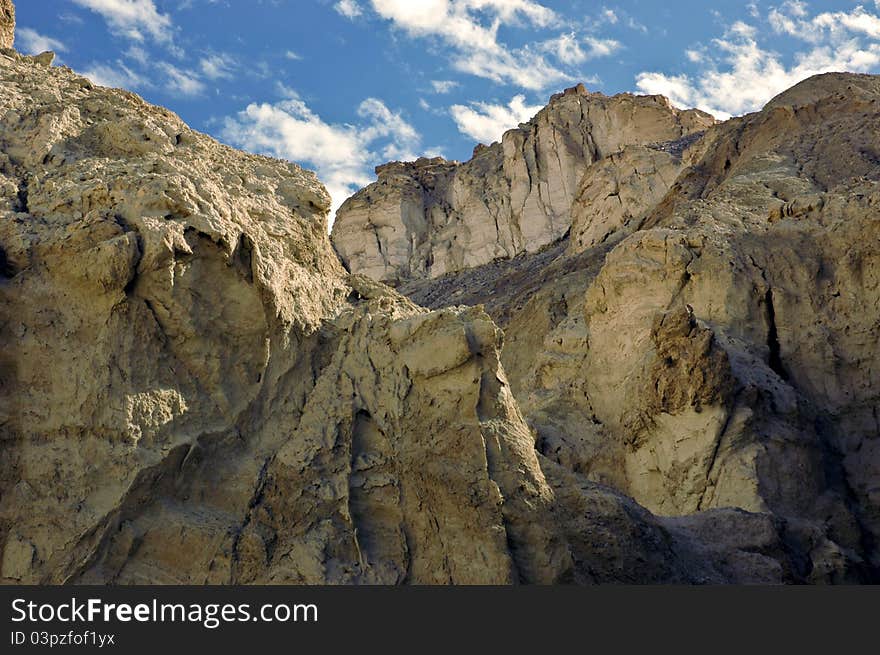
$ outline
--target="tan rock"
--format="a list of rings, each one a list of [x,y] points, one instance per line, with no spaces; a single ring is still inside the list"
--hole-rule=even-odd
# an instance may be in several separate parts
[[[15,21],[15,7],[12,0],[0,0],[0,48],[12,49],[14,43]]]
[[[376,282],[346,274],[330,247],[326,219],[330,199],[314,175],[292,164],[233,151],[187,128],[177,117],[127,92],[98,88],[66,69],[47,68],[18,55],[0,60],[3,153],[0,157],[1,349],[0,541],[3,579],[8,582],[181,583],[283,582],[332,583],[472,583],[555,582],[570,575],[572,564],[563,536],[552,518],[553,496],[499,361],[501,333],[479,308],[427,312]]]
[[[653,186],[633,159],[654,157],[653,148],[629,148],[588,168],[573,210],[572,238],[536,254],[502,265],[495,263],[436,280],[408,281],[399,287],[416,300],[438,308],[445,302],[483,303],[505,331],[504,365],[527,420],[537,434],[537,447],[547,458],[584,478],[611,485],[657,513],[701,521],[728,506],[748,510],[750,517],[770,514],[794,531],[810,569],[790,568],[790,574],[806,581],[874,580],[878,559],[877,452],[878,354],[876,261],[878,188],[873,123],[880,92],[876,76],[833,74],[811,78],[772,101],[764,111],[710,128],[700,140],[686,145],[678,179]],[[614,205],[601,191],[618,187],[645,191]],[[704,552],[708,533],[699,526],[695,543]],[[777,578],[772,561],[763,560],[767,579]],[[743,572],[752,556],[742,555],[736,568]]]
[[[375,200],[445,188],[475,208],[480,171],[502,170],[496,201],[544,202],[535,244],[556,230],[556,212],[579,188],[596,190],[616,181],[646,190],[627,199],[627,210],[580,222],[583,234],[606,232],[597,245],[574,248],[565,239],[511,260],[489,261],[486,222],[478,219],[455,267],[490,262],[440,279],[428,279],[395,227],[398,218],[431,243],[444,214],[374,212],[365,192],[359,197],[388,258],[377,270],[408,271],[403,289],[437,308],[426,310],[374,280],[345,272],[326,233],[329,198],[316,177],[298,166],[231,150],[187,128],[177,117],[127,92],[100,88],[70,72],[9,51],[0,60],[0,388],[0,575],[6,583],[347,583],[860,582],[877,576],[877,491],[877,187],[871,152],[872,80],[856,78],[849,98],[846,77],[817,78],[766,111],[713,128],[685,152],[688,165],[654,209],[644,206],[669,183],[664,174],[692,126],[657,99],[605,98],[575,87],[536,121],[507,137],[515,156],[505,159],[504,144],[481,149],[467,165],[428,160],[382,168],[387,188]],[[605,141],[635,120],[659,145],[636,149],[617,142],[618,164],[571,186],[561,166],[525,193],[517,153],[594,153],[607,166]],[[546,137],[578,122],[577,106],[592,117],[582,140],[544,150]]]
[[[377,169],[378,181],[348,199],[337,213],[332,238],[337,251],[350,271],[391,282],[423,277],[432,278],[527,252],[535,252],[566,234],[572,226],[572,207],[585,171],[593,164],[630,145],[669,142],[708,128],[715,120],[700,111],[677,111],[661,96],[634,96],[626,94],[612,97],[587,92],[582,86],[556,96],[531,121],[505,133],[501,142],[475,150],[473,159],[463,164],[436,159],[386,165]],[[673,155],[647,157],[661,171],[645,171],[653,179],[644,183],[656,195],[663,195],[678,172],[665,161]]]

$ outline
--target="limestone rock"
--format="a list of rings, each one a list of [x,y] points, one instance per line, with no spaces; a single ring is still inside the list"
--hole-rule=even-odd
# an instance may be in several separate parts
[[[553,97],[549,105],[528,122],[504,134],[501,142],[475,150],[472,160],[462,164],[436,159],[421,159],[411,163],[394,163],[377,168],[378,181],[352,196],[339,210],[333,228],[332,243],[350,271],[389,282],[435,277],[528,252],[535,252],[566,234],[572,226],[572,205],[586,169],[629,146],[675,141],[708,128],[715,120],[700,111],[677,111],[661,96],[604,95],[588,92],[581,85]],[[675,178],[676,168],[665,160],[675,158],[658,150],[657,160],[647,157],[657,169],[644,186],[661,196]],[[608,219],[622,221],[623,215]]]
[[[0,0],[0,48],[11,49],[14,43],[15,21],[15,7],[12,0]]]
[[[774,517],[765,527],[768,543],[795,543],[802,561],[785,564],[762,545],[762,578],[812,581],[875,580],[878,574],[878,424],[875,408],[880,401],[877,261],[880,185],[875,159],[880,85],[874,76],[833,74],[813,77],[776,98],[761,112],[710,127],[700,139],[665,148],[630,147],[588,168],[573,207],[572,236],[533,254],[432,280],[408,280],[398,287],[415,300],[436,308],[448,303],[484,304],[506,333],[502,360],[514,391],[545,458],[584,479],[614,487],[659,515],[669,530],[687,524],[697,550],[712,559],[731,556],[712,550],[708,528],[741,516],[716,513],[732,506],[748,512],[749,525],[759,526],[758,516]],[[752,557],[741,550],[726,569],[725,575],[740,575]],[[602,190],[634,192],[618,201]],[[655,173],[677,170],[676,180]]]
[[[647,213],[662,200],[678,176],[688,166],[683,154],[694,142],[693,135],[675,141],[649,146],[629,146],[589,167],[580,182],[577,195],[572,205],[570,249],[575,253],[599,246],[607,241],[616,242],[639,228]]]

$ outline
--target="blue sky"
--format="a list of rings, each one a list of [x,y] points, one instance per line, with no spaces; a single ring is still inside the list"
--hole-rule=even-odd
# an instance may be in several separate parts
[[[603,93],[634,92],[663,93],[680,106],[697,106],[723,118],[756,110],[774,95],[811,74],[832,70],[880,72],[880,2],[758,0],[754,2],[613,0],[607,2],[532,0],[17,0],[16,48],[27,53],[55,49],[58,61],[102,84],[132,89],[150,101],[171,108],[195,128],[237,147],[297,161],[317,171],[338,205],[356,189],[374,180],[373,167],[388,160],[435,154],[458,160],[468,159],[475,143],[496,141],[504,131],[531,117],[556,92],[579,81]]]

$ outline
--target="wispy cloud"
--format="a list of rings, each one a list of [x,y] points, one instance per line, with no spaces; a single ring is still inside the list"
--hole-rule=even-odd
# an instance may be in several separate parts
[[[235,59],[230,55],[221,53],[219,54],[214,53],[206,56],[201,59],[199,63],[200,71],[204,77],[211,80],[226,79],[232,79],[237,66]]]
[[[253,151],[300,162],[315,169],[333,198],[333,212],[350,194],[373,181],[373,166],[391,159],[415,159],[420,143],[420,134],[400,113],[388,108],[384,102],[376,98],[367,98],[357,107],[357,124],[328,124],[290,89],[281,89],[287,92],[288,97],[277,103],[254,103],[238,114],[225,120],[221,132],[222,137],[234,145]]]
[[[133,90],[148,88],[152,85],[146,78],[136,73],[119,60],[113,65],[102,63],[94,63],[81,73],[97,85],[115,88],[122,88]]]
[[[619,50],[623,46],[619,41],[612,39],[605,39],[592,36],[580,37],[572,31],[541,43],[541,50],[554,54],[558,60],[565,64],[572,65],[581,64],[591,59],[608,56]]]
[[[159,42],[170,43],[172,39],[173,24],[170,16],[159,12],[153,0],[72,0],[73,2],[102,16],[113,32],[134,40],[143,41],[147,36]]]
[[[505,131],[516,127],[521,123],[526,122],[542,109],[541,105],[527,106],[524,95],[516,95],[506,105],[477,102],[472,103],[468,106],[462,105],[454,105],[450,108],[450,112],[460,131],[464,134],[482,143],[489,144],[499,140]]]
[[[347,18],[352,19],[362,15],[363,11],[359,4],[354,0],[341,0],[335,3],[334,8],[337,13]]]
[[[431,86],[435,94],[448,94],[460,85],[458,82],[450,80],[431,80]]]
[[[790,1],[770,9],[765,19],[771,30],[738,20],[728,27],[722,37],[713,40],[710,46],[692,47],[686,51],[687,59],[701,68],[695,75],[646,71],[637,75],[636,84],[640,91],[667,95],[678,106],[697,107],[722,118],[757,110],[776,95],[807,77],[824,72],[843,70],[868,73],[880,64],[880,17],[859,5],[850,12],[827,12],[811,15],[807,3]],[[759,36],[768,31],[775,32],[776,37],[791,38],[803,44],[788,61],[776,51],[762,47]]]
[[[172,95],[191,96],[197,96],[202,94],[205,90],[205,85],[196,72],[179,68],[167,62],[163,62],[158,65],[159,70],[164,74],[165,78],[164,87],[166,92]]]
[[[510,48],[498,39],[499,27],[527,25],[534,28],[548,28],[557,24],[560,19],[554,11],[532,0],[433,0],[429,2],[413,2],[409,0],[371,0],[372,7],[379,16],[391,22],[393,26],[412,37],[438,39],[451,48],[452,66],[458,71],[502,83],[511,83],[526,89],[539,90],[569,78],[568,74],[548,61],[540,51],[534,47]]]
[[[16,27],[16,44],[19,50],[27,54],[38,54],[47,51],[64,52],[68,51],[66,45],[60,40],[42,34],[30,28],[24,27]]]

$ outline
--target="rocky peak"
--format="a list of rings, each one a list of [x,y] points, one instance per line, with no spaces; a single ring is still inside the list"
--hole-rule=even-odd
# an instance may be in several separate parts
[[[423,159],[410,163],[395,162],[377,168],[378,181],[348,199],[338,212],[332,235],[334,245],[349,270],[388,282],[437,277],[447,273],[538,250],[564,236],[572,226],[572,203],[581,196],[580,181],[591,166],[629,146],[675,142],[715,124],[714,118],[698,110],[678,111],[663,96],[605,95],[588,91],[582,83],[551,97],[550,103],[528,122],[506,132],[499,143],[477,146],[470,160],[461,164],[440,159]],[[666,158],[676,167],[681,159],[671,154],[650,166],[663,169],[662,179],[670,183],[677,172],[668,170]],[[663,181],[650,185],[655,194],[668,189]]]
[[[570,96],[574,95],[581,96],[588,96],[589,92],[582,82],[573,87],[567,88],[561,93],[553,94],[550,98],[550,103],[566,96]]]
[[[15,19],[15,8],[12,0],[0,0],[0,48],[12,48],[14,43]]]

